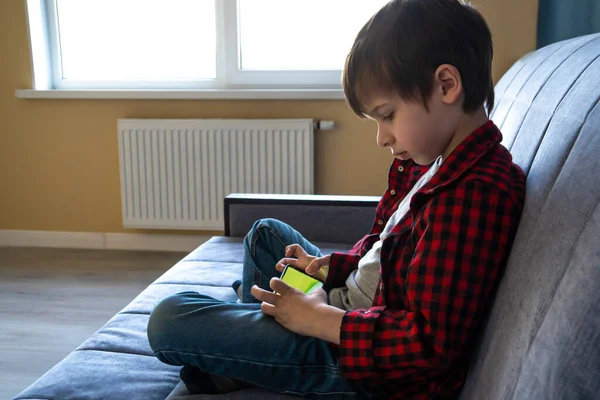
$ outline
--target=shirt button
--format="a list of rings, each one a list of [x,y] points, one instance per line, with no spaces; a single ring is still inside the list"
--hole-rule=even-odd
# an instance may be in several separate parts
[[[391,195],[395,195],[396,194],[395,190],[391,190],[390,193]]]
[[[378,224],[381,225],[385,224],[384,223],[384,221],[380,219],[379,221],[378,219]]]
[[[403,172],[404,171],[404,167],[403,166],[399,166],[398,169],[399,172]]]

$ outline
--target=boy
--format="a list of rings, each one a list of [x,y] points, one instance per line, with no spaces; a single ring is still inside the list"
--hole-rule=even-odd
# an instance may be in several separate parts
[[[183,366],[182,377],[191,389],[212,393],[228,390],[225,384],[242,382],[290,394],[348,398],[442,399],[455,397],[464,383],[470,348],[511,247],[523,206],[525,190],[525,177],[501,143],[501,134],[487,116],[494,102],[491,74],[492,48],[490,31],[479,12],[460,0],[392,0],[361,29],[347,58],[343,80],[346,99],[355,114],[377,121],[377,145],[390,148],[395,158],[389,172],[389,186],[379,204],[373,229],[347,253],[323,255],[289,226],[274,220],[259,220],[245,239],[243,303],[225,303],[194,292],[179,293],[162,301],[151,315],[147,333],[152,347],[160,361]],[[324,289],[308,296],[286,285],[277,277],[286,263],[311,273],[325,276]]]

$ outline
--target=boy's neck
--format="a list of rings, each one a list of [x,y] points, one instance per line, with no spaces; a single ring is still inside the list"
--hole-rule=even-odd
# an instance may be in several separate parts
[[[475,112],[470,114],[464,114],[462,118],[458,122],[456,130],[451,140],[442,157],[444,161],[453,152],[456,147],[478,128],[485,124],[489,119],[483,106]]]

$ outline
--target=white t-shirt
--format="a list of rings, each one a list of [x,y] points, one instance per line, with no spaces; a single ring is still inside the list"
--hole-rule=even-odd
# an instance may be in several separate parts
[[[439,169],[443,161],[440,155],[435,161],[430,168],[417,182],[406,196],[401,201],[397,209],[388,221],[378,240],[372,247],[360,260],[356,270],[352,271],[346,281],[346,286],[332,289],[329,295],[329,301],[331,305],[346,311],[367,308],[371,307],[380,277],[380,270],[381,266],[380,255],[383,239],[388,236],[392,228],[399,223],[409,210],[411,200],[414,194],[424,186],[435,174]]]

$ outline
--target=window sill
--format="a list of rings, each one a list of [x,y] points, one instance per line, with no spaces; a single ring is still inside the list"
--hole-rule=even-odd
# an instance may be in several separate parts
[[[183,100],[212,99],[246,99],[267,100],[271,99],[326,100],[344,100],[343,90],[339,89],[230,89],[222,90],[218,89],[198,90],[47,90],[17,89],[16,98],[31,99],[141,99],[158,100],[162,99]]]

